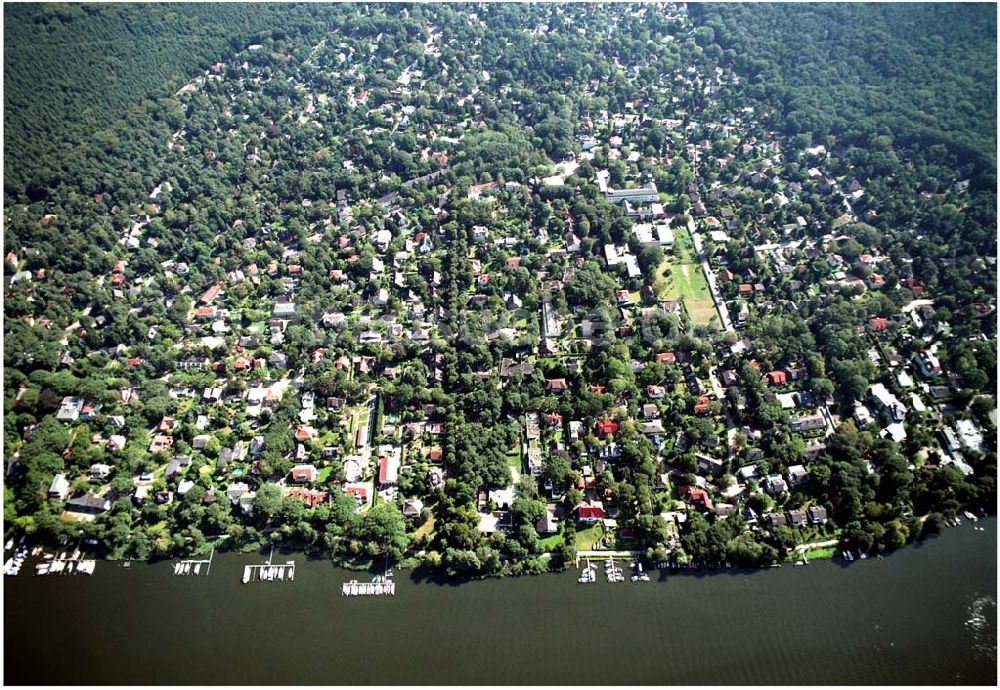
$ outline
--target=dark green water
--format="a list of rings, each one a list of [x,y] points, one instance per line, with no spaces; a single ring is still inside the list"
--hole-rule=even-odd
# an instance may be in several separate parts
[[[5,577],[5,684],[606,684],[731,684],[996,683],[996,520],[989,519],[982,533],[966,525],[881,561],[869,560],[845,566],[831,561],[745,574],[668,575],[660,582],[611,584],[578,584],[574,573],[453,585],[414,581],[407,572],[400,574],[395,598],[344,599],[339,584],[356,576],[298,556],[295,582],[241,584],[242,564],[262,559],[243,555],[217,556],[209,577],[174,577],[171,563],[126,568],[100,562],[95,575],[32,577],[26,567],[18,577]]]

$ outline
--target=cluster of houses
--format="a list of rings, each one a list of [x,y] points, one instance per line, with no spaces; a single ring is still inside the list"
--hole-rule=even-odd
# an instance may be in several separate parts
[[[478,529],[485,534],[507,529],[520,475],[534,477],[546,494],[546,514],[535,527],[540,535],[556,534],[566,518],[619,531],[614,493],[598,490],[597,476],[616,473],[621,425],[635,408],[639,430],[657,449],[661,472],[657,487],[677,502],[662,518],[676,528],[689,511],[713,512],[722,519],[741,509],[749,524],[799,527],[828,524],[827,508],[808,499],[809,463],[825,451],[824,441],[847,418],[901,444],[911,410],[941,419],[941,459],[971,473],[965,454],[988,447],[980,428],[947,406],[956,384],[935,353],[948,332],[924,324],[935,305],[914,278],[887,283],[889,258],[872,245],[853,258],[844,257],[845,227],[877,217],[878,205],[857,179],[839,172],[843,146],[791,149],[783,135],[763,129],[753,108],[722,112],[718,96],[740,80],[729,68],[677,69],[615,110],[588,111],[577,124],[578,152],[556,163],[551,177],[483,182],[434,194],[428,209],[404,204],[406,191],[435,187],[468,131],[482,128],[483,93],[493,90],[486,70],[468,85],[452,82],[455,98],[477,116],[437,113],[429,123],[415,105],[432,78],[416,62],[374,67],[361,42],[335,39],[320,53],[343,94],[289,77],[286,120],[308,130],[332,127],[342,106],[363,115],[365,137],[406,130],[421,144],[421,161],[435,161],[434,170],[375,200],[342,187],[301,237],[272,221],[251,232],[239,218],[227,230],[240,240],[240,260],[213,278],[198,279],[185,262],[167,258],[157,274],[140,273],[131,255],[158,242],[145,229],[172,207],[172,185],[164,180],[122,230],[119,252],[97,284],[110,284],[112,299],[139,304],[143,289],[168,283],[182,286],[163,298],[167,310],[183,295],[190,304],[172,370],[160,371],[175,410],[150,428],[135,411],[143,394],[136,385],[123,386],[114,405],[67,395],[54,417],[72,428],[87,424],[94,436],[75,442],[102,445],[112,461],[138,444],[151,459],[131,478],[133,501],[168,505],[198,485],[210,485],[205,502],[228,500],[235,510],[253,515],[255,494],[267,481],[312,508],[346,492],[363,511],[376,500],[395,503],[415,524],[427,518],[428,496],[447,480],[443,415],[432,405],[400,407],[379,385],[413,376],[429,387],[444,382],[444,358],[429,345],[444,337],[441,260],[448,252],[442,226],[457,201],[485,207],[485,221],[469,229],[472,284],[462,305],[465,319],[485,315],[484,338],[509,342],[518,354],[503,359],[496,371],[476,371],[484,385],[556,366],[572,375],[581,371],[581,360],[603,336],[637,340],[642,318],[668,313],[693,331],[683,299],[663,299],[655,286],[658,276],[640,264],[637,247],[658,246],[670,256],[688,235],[728,338],[712,338],[710,355],[674,349],[631,359],[630,372],[639,376],[650,367],[676,370],[677,378],[642,385],[643,397],[595,420],[565,418],[560,413],[529,410],[523,415],[522,462],[505,485],[480,487]],[[770,313],[796,315],[800,300],[842,292],[856,297],[873,290],[901,292],[913,300],[898,314],[872,317],[862,329],[884,378],[847,412],[831,396],[815,394],[804,362],[791,362],[770,370],[759,362],[745,325]],[[601,242],[585,257],[580,222],[566,209],[555,237],[544,227],[516,228],[502,221],[534,190],[559,187],[598,152],[625,165],[624,184],[603,167],[594,173],[599,194],[633,221],[626,242]],[[734,362],[747,361],[765,388],[765,398],[788,412],[788,429],[806,444],[800,464],[777,468],[756,445],[763,430],[739,424],[747,399]],[[237,111],[274,77],[251,56],[262,47],[254,46],[207,71],[175,94],[185,108],[209,82],[226,92]],[[589,313],[557,308],[555,296],[588,260],[619,281],[613,325]],[[113,463],[97,463],[86,472],[86,490],[72,491],[77,478],[68,471],[55,476],[47,493],[74,519],[91,519],[111,507]],[[543,480],[544,460],[585,440],[583,457],[573,457],[583,500],[571,516],[563,513],[565,488]],[[289,406],[296,411],[287,429],[289,470],[279,476],[262,470],[271,418]],[[531,269],[542,289],[537,300],[512,286],[531,262],[533,246],[544,247],[543,269]],[[680,165],[698,179],[668,193],[652,174]],[[121,377],[147,365],[124,343],[109,354]],[[199,155],[196,141],[182,127],[170,138],[172,156]],[[652,124],[668,133],[666,145],[646,156],[643,134]],[[765,492],[780,509],[758,516],[744,501],[755,492]],[[391,84],[387,101],[371,106],[372,69]],[[422,51],[427,59],[441,58],[441,31],[430,26]],[[820,197],[831,223],[803,215],[801,200]],[[312,366],[354,394],[317,387],[305,373]],[[545,377],[544,393],[556,399],[570,388],[566,376]],[[261,164],[260,142],[244,141],[241,150],[248,167]],[[310,255],[310,246],[328,247],[336,268],[320,268]],[[908,360],[896,352],[918,335],[929,344]],[[698,436],[683,428],[689,417],[704,420],[713,432]],[[686,93],[706,95],[703,113],[688,107]],[[302,352],[302,326],[323,336]],[[45,276],[19,270],[7,286]],[[304,213],[319,206],[317,199],[291,199]],[[207,374],[207,386],[183,385],[192,374]],[[682,21],[686,9],[667,2],[663,10]],[[690,449],[696,465],[688,472],[678,463]],[[28,255],[25,247],[6,258],[15,267]],[[60,356],[60,368],[73,366],[69,346]],[[737,435],[746,437],[748,449],[738,456]],[[625,73],[635,78],[641,66],[624,64]],[[160,342],[155,324],[146,339]],[[676,209],[681,194],[691,207]],[[655,105],[666,117],[647,115]],[[621,12],[652,11],[636,5]]]

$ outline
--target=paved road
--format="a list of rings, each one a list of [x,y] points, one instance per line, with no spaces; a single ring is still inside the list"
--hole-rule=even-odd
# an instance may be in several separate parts
[[[715,277],[707,260],[704,260],[702,265],[711,293],[715,301],[717,309],[720,315],[724,330],[736,332],[731,322],[727,308],[722,297],[719,293],[716,283]]]
[[[802,553],[808,550],[836,546],[840,541],[836,539],[832,539],[826,541],[803,544],[796,546],[795,551],[798,553]]]
[[[725,391],[717,377],[717,367],[712,366],[709,371],[709,379],[717,398],[723,406],[726,426],[727,430],[727,448],[730,455],[733,453],[735,438],[737,432],[737,428],[731,417],[727,403],[726,405]]]

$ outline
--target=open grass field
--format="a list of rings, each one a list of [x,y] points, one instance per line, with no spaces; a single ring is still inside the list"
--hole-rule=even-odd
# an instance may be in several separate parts
[[[718,324],[720,320],[703,271],[694,258],[693,244],[689,231],[683,227],[674,228],[674,245],[671,254],[658,267],[656,273],[656,284],[660,286],[659,299],[683,302],[694,324],[703,325]]]
[[[667,279],[667,289],[665,299],[683,301],[694,325],[707,325],[720,322],[717,311],[702,269],[698,264],[681,263],[671,265]]]

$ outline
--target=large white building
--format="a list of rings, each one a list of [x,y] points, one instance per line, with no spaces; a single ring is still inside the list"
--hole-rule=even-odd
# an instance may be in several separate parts
[[[669,247],[672,247],[674,243],[674,237],[671,229],[668,224],[664,223],[650,224],[637,224],[633,227],[633,231],[638,240],[645,245],[651,244]]]

